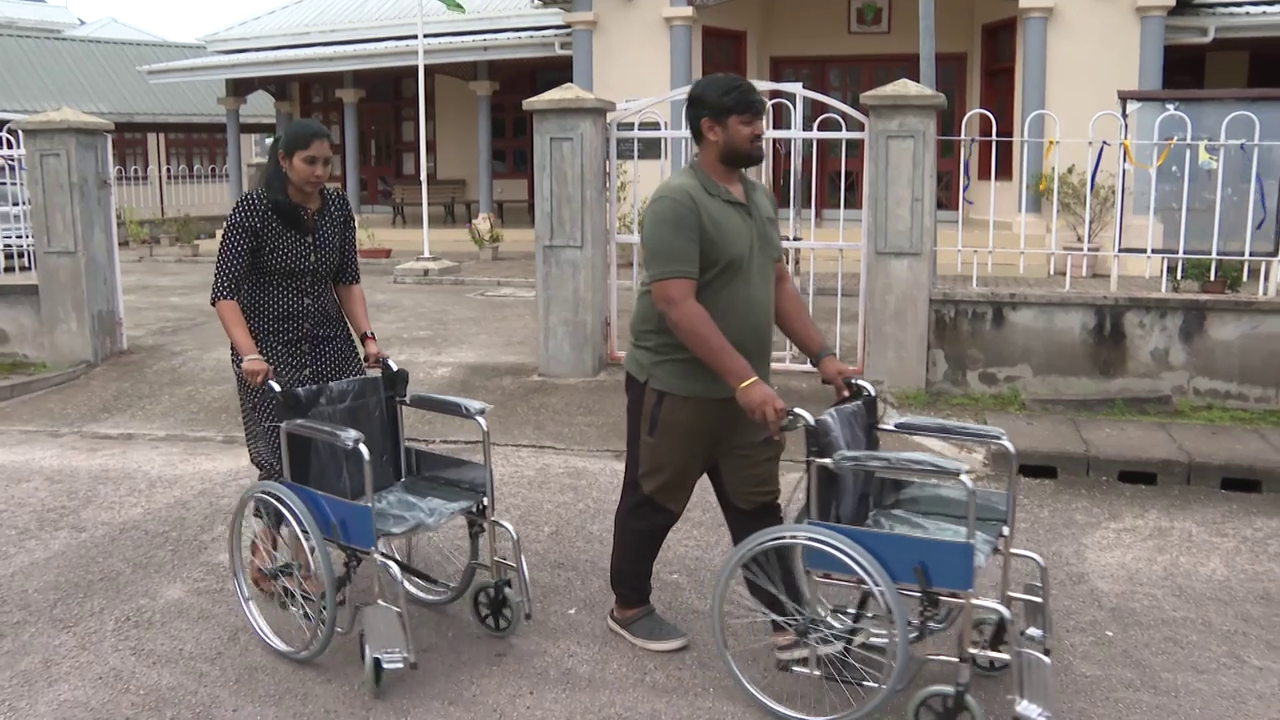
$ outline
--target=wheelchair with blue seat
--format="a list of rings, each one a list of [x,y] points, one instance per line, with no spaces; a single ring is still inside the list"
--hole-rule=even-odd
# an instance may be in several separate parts
[[[950,663],[958,668],[956,683],[927,686],[908,700],[906,713],[911,720],[985,720],[986,716],[970,689],[971,672],[995,676],[1011,669],[1014,720],[1051,720],[1055,703],[1051,660],[1052,630],[1047,566],[1039,555],[1013,547],[1018,480],[1016,450],[1000,428],[927,418],[906,418],[887,424],[881,422],[875,388],[860,380],[847,382],[850,396],[816,417],[800,409],[790,410],[784,430],[804,430],[806,455],[805,502],[792,523],[762,530],[736,546],[722,569],[712,600],[715,642],[735,681],[774,716],[797,720],[850,720],[875,716],[911,682],[924,662]],[[926,453],[881,451],[880,437],[893,434],[994,446],[1006,454],[1010,467],[1004,487],[989,489],[976,486],[965,464]],[[807,649],[807,658],[782,661],[772,654],[756,663],[739,659],[730,636],[746,632],[745,650],[761,647],[759,628],[768,623],[789,628]],[[913,653],[911,646],[957,626],[954,654]],[[996,599],[978,597],[978,572],[998,555],[1001,568]],[[744,591],[747,583],[773,591],[788,615],[779,618]],[[1012,590],[1009,569],[1014,559],[1033,565],[1036,579]],[[731,607],[739,597],[743,608],[760,616],[747,620],[731,617]],[[770,684],[793,688],[781,701],[765,689]],[[824,702],[824,709],[801,709],[804,700]]]
[[[345,635],[357,628],[366,681],[375,694],[382,684],[384,672],[418,665],[406,612],[410,600],[423,605],[448,605],[471,591],[471,610],[479,625],[491,635],[506,637],[533,614],[527,567],[515,528],[495,516],[494,482],[486,403],[456,397],[408,393],[408,373],[386,358],[381,373],[326,384],[286,389],[269,380],[270,398],[279,404],[283,479],[279,482],[257,481],[242,494],[233,514],[229,543],[233,582],[240,604],[258,636],[278,653],[302,663],[323,655],[335,635]],[[475,422],[481,429],[483,462],[473,462],[405,442],[404,408]],[[467,556],[446,573],[427,568],[413,557],[414,538],[439,535],[456,527]],[[382,572],[374,572],[372,602],[358,605],[349,595],[359,564],[369,558],[395,582],[395,596],[387,600]],[[509,539],[510,558],[498,553],[497,533]],[[285,627],[275,627],[266,616],[279,610]],[[481,538],[487,538],[487,560],[480,560]],[[476,585],[474,576],[482,569],[489,578]],[[245,543],[245,529],[256,526]],[[246,570],[246,556],[256,563]]]

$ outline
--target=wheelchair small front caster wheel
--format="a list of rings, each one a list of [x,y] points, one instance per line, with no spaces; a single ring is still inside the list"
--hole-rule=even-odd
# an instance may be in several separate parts
[[[1008,654],[1009,646],[1005,638],[1008,629],[1003,619],[995,616],[980,616],[973,621],[971,633],[971,645],[979,649]],[[971,660],[975,672],[989,676],[1000,675],[1009,669],[1010,665],[1007,661],[984,656],[972,655]]]
[[[957,690],[954,686],[942,685],[935,685],[924,688],[913,697],[908,706],[907,715],[910,720],[932,720],[945,718],[949,720],[986,720],[986,716],[972,694],[966,693],[963,698],[963,707],[955,709]]]
[[[519,625],[521,614],[519,608],[520,602],[511,588],[508,580],[496,581],[489,581],[477,586],[472,593],[472,609],[474,618],[487,633],[495,637],[504,638],[513,634]]]
[[[369,651],[363,632],[359,636],[359,647],[364,669],[364,678],[373,696],[377,697],[381,689],[384,677],[381,661]]]

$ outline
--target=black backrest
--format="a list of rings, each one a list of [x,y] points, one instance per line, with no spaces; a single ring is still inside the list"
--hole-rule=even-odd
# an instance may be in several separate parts
[[[830,458],[839,450],[879,450],[879,440],[876,430],[878,415],[877,397],[867,396],[835,405],[816,417],[815,427],[806,431],[807,454],[809,458]],[[817,494],[817,515],[814,520],[850,525],[863,525],[880,494],[880,483],[873,473],[824,467],[816,467],[817,480],[811,490]]]
[[[388,488],[403,477],[401,450],[402,439],[397,399],[405,396],[408,381],[407,372],[400,368],[396,372],[352,378],[331,383],[284,390],[278,397],[280,419],[311,419],[353,429],[363,434],[371,459],[375,493]],[[363,467],[358,454],[335,446],[295,435],[281,451],[288,454],[290,481],[348,500],[361,499],[365,494]]]

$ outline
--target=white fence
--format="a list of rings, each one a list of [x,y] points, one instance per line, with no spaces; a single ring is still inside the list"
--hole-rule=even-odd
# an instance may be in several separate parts
[[[1275,297],[1280,267],[1276,210],[1280,183],[1280,142],[1262,140],[1262,125],[1252,112],[1231,112],[1212,127],[1195,129],[1189,115],[1177,110],[1152,111],[1148,117],[1101,111],[1089,121],[1086,137],[1064,138],[1056,115],[1042,110],[1025,121],[1021,138],[996,140],[995,118],[985,110],[974,110],[965,115],[959,140],[962,154],[962,210],[954,232],[939,231],[939,272],[964,277],[972,287],[1000,285],[1003,278],[1040,279],[1046,286],[1080,290],[1170,292],[1240,292]],[[1001,155],[1016,150],[1019,165],[1002,179],[997,174]],[[1026,140],[1032,122],[1042,119],[1044,140]],[[1028,171],[1032,157],[1042,158],[1043,172],[1034,178]],[[981,127],[984,117],[990,134],[972,135],[969,130]]]
[[[756,80],[755,85],[767,97],[763,164],[751,172],[779,197],[782,246],[811,313],[842,355],[861,365],[863,338],[860,322],[861,234],[845,224],[859,202],[850,188],[861,188],[862,158],[850,151],[865,140],[866,117],[849,105],[807,89],[798,83],[778,83]],[[622,359],[630,313],[643,272],[639,251],[639,219],[650,193],[677,168],[692,158],[693,145],[682,116],[687,87],[665,96],[623,103],[610,121],[608,144],[609,217],[611,225],[608,333],[610,359]],[[812,370],[807,359],[786,337],[779,337],[774,354],[774,366],[779,369]],[[830,242],[817,240],[817,228],[833,217],[837,230]],[[819,253],[834,256],[831,270],[815,264]],[[629,265],[629,282],[620,280],[619,265]],[[839,164],[814,162],[819,156],[839,157]],[[671,126],[663,112],[669,107],[679,120]],[[835,190],[817,191],[827,183]]]
[[[22,131],[6,126],[0,133],[0,274],[34,268],[34,240],[32,234],[30,198],[26,182],[26,155]]]
[[[118,207],[129,211],[134,219],[149,219],[165,217],[219,215],[229,213],[232,202],[226,166],[203,166],[127,167],[115,166],[114,171],[114,182]]]

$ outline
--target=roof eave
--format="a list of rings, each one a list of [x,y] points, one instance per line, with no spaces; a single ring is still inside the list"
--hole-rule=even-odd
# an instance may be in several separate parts
[[[210,52],[225,53],[290,47],[375,41],[417,35],[417,19],[309,28],[294,30],[273,30],[268,32],[232,33],[218,33],[198,38]],[[469,33],[510,31],[563,26],[563,12],[557,9],[542,8],[488,15],[458,15],[426,17],[425,32],[432,36]]]
[[[1280,14],[1269,14],[1265,15],[1235,16],[1170,16],[1167,20],[1166,44],[1174,45],[1191,43],[1196,44],[1208,43],[1215,39],[1280,37]]]
[[[139,71],[153,84],[207,80],[254,78],[277,76],[343,72],[412,66],[417,64],[417,47],[373,48],[365,53],[346,53],[346,57],[327,55],[281,61],[268,58],[235,63],[232,55],[225,64],[184,67],[184,61],[138,67]],[[424,54],[427,65],[463,62],[527,59],[568,54],[569,38],[540,37],[501,42],[487,45],[442,47],[438,49],[427,48]]]

